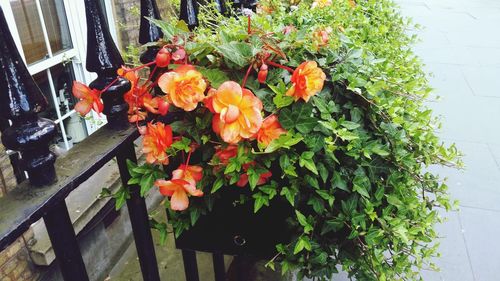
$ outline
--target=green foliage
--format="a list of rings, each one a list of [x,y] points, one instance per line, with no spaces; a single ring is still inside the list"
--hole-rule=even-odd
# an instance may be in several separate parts
[[[164,32],[166,42],[175,37],[184,42],[191,61],[214,88],[230,79],[241,83],[247,71],[255,71],[254,66],[263,51],[275,50],[277,62],[293,68],[307,60],[316,61],[327,77],[323,90],[307,102],[294,100],[285,95],[290,86],[291,75],[285,70],[270,67],[267,84],[259,84],[252,74],[245,85],[263,101],[264,115],[276,114],[283,128],[289,131],[265,146],[258,146],[250,142],[239,142],[236,154],[224,163],[214,155],[215,150],[227,147],[211,129],[212,114],[204,107],[183,114],[184,118],[171,124],[174,132],[183,137],[168,150],[171,157],[189,151],[191,142],[196,142],[200,156],[199,165],[203,166],[203,180],[196,186],[205,192],[202,198],[190,198],[190,208],[180,212],[169,211],[169,221],[177,236],[196,223],[199,217],[208,213],[227,187],[240,183],[246,177],[251,195],[242,197],[237,203],[251,202],[254,212],[259,212],[277,200],[286,200],[295,211],[289,220],[293,230],[291,244],[277,246],[277,258],[267,264],[271,267],[279,263],[283,272],[298,269],[299,275],[328,281],[339,265],[357,280],[406,280],[419,278],[419,269],[430,264],[429,260],[436,252],[434,224],[440,221],[437,208],[451,209],[445,185],[438,176],[427,171],[430,165],[457,166],[459,154],[454,146],[446,147],[434,133],[439,125],[424,103],[430,91],[422,65],[409,48],[416,39],[404,33],[411,24],[400,16],[391,0],[358,0],[354,6],[349,0],[333,0],[332,7],[311,10],[311,1],[296,1],[297,8],[291,8],[288,1],[260,0],[263,10],[272,9],[272,14],[258,13],[252,16],[252,34],[247,33],[247,17],[223,17],[207,7],[201,12],[200,25],[193,33],[188,33],[182,22],[156,22]],[[156,167],[145,165],[131,168],[132,178],[129,183],[141,185],[141,193],[147,191],[153,180],[163,176]],[[327,27],[332,29],[327,46],[320,46],[314,32]],[[272,179],[262,184],[261,179],[269,169],[274,173]],[[294,25],[295,30],[285,35],[283,28]]]

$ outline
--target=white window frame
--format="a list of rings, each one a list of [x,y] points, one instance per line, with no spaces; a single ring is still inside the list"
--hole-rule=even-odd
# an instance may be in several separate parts
[[[31,75],[46,71],[52,95],[52,99],[56,101],[55,91],[53,81],[49,69],[54,66],[68,61],[72,63],[75,79],[87,84],[94,80],[97,77],[95,73],[91,73],[85,70],[86,52],[86,22],[84,1],[66,0],[61,0],[63,1],[71,39],[72,48],[61,52],[56,55],[52,56],[51,47],[49,43],[46,27],[42,14],[40,0],[34,0],[36,4],[41,23],[43,33],[49,58],[28,65],[28,69]],[[21,41],[14,17],[13,11],[10,4],[10,0],[0,0],[0,5],[4,12],[9,27],[16,45],[25,64],[26,62]],[[88,134],[91,134],[107,122],[104,115],[98,115],[92,111],[90,118],[86,118],[85,122]],[[62,121],[73,114],[77,114],[74,109],[63,115],[62,116],[58,106],[54,106],[58,118],[55,121],[59,126],[66,148],[69,149],[68,139],[66,134],[66,130]],[[111,34],[116,44],[117,36],[116,27],[112,11],[112,4],[111,0],[105,0],[106,15],[109,23]]]

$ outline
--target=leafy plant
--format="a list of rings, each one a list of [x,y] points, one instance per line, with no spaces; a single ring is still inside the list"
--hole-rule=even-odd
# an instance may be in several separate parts
[[[449,210],[452,206],[446,193],[447,185],[427,169],[431,165],[460,166],[459,154],[454,146],[445,146],[435,134],[438,123],[424,103],[430,92],[421,64],[409,48],[415,38],[404,33],[410,23],[399,15],[390,0],[347,0],[286,2],[275,0],[261,0],[258,12],[250,16],[224,17],[214,9],[205,8],[200,16],[200,26],[191,33],[182,21],[156,22],[166,36],[159,44],[170,57],[163,56],[161,62],[176,62],[160,66],[169,68],[156,80],[134,85],[128,100],[131,107],[130,119],[140,125],[146,114],[166,115],[165,106],[178,119],[169,125],[158,122],[139,128],[144,135],[144,151],[150,164],[130,167],[132,178],[129,183],[139,184],[145,193],[154,183],[170,199],[166,205],[170,213],[170,221],[177,236],[196,223],[199,217],[209,213],[225,190],[238,186],[249,189],[250,195],[241,197],[241,202],[253,202],[254,212],[259,212],[271,204],[276,197],[286,200],[294,211],[290,218],[293,238],[290,244],[276,246],[276,256],[267,264],[273,269],[278,262],[282,271],[298,270],[300,276],[329,280],[339,265],[358,280],[403,280],[419,278],[419,269],[425,266],[435,267],[428,261],[436,252],[434,224],[440,221],[437,208]],[[183,163],[174,171],[162,171],[159,167],[170,163],[172,159]],[[166,95],[153,93],[156,82]],[[124,69],[121,73],[126,77],[136,70]],[[166,233],[166,226],[156,223],[156,228]]]

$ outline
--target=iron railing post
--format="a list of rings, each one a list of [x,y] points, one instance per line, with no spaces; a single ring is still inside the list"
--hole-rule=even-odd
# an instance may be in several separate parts
[[[161,29],[150,21],[149,18],[152,19],[160,20],[161,18],[157,4],[155,0],[141,0],[141,17],[140,21],[139,42],[141,44],[145,44],[159,41],[163,36]],[[150,46],[142,53],[140,57],[140,61],[144,64],[150,63],[155,60],[160,48],[159,46]],[[165,68],[159,68],[155,65],[150,66],[150,71],[155,73],[152,76],[152,81],[156,81],[159,75],[164,72]],[[157,94],[161,94],[162,92],[158,85],[153,89]]]
[[[198,4],[197,0],[181,0],[180,7],[180,19],[184,21],[188,26],[191,30],[198,26]]]
[[[200,281],[199,277],[197,263],[196,252],[191,250],[187,250],[183,249],[182,254],[184,266],[186,281]]]
[[[212,254],[214,273],[215,277],[215,281],[226,281],[225,270],[224,255],[221,253],[214,253]]]
[[[160,281],[158,268],[153,241],[150,228],[148,214],[145,200],[140,195],[140,187],[137,185],[129,185],[128,182],[131,177],[126,164],[127,159],[137,163],[133,142],[123,146],[117,154],[117,161],[121,178],[123,185],[129,188],[130,193],[130,197],[127,201],[127,205],[130,217],[136,247],[139,259],[141,269],[144,281]]]
[[[56,204],[44,217],[44,221],[46,225],[50,240],[59,264],[64,281],[89,281],[86,269],[76,237],[74,229],[64,199]]]
[[[98,0],[85,0],[86,15],[87,23],[87,50],[86,67],[88,71],[97,73],[98,78],[90,83],[90,87],[102,90],[111,83],[115,83],[102,94],[104,105],[103,113],[107,116],[108,125],[113,128],[119,129],[123,129],[129,126],[127,115],[129,107],[123,97],[126,92],[130,90],[131,85],[129,81],[124,78],[117,75],[117,70],[125,64],[110,34],[109,28]]]
[[[56,157],[49,149],[49,144],[57,132],[55,122],[36,116],[44,110],[48,104],[46,99],[31,76],[16,47],[8,26],[3,12],[0,7],[0,118],[5,120],[11,119],[12,125],[2,131],[2,141],[6,148],[20,152],[22,157],[21,164],[22,169],[27,171],[31,185],[39,186],[47,185],[55,181],[56,177],[54,165]]]

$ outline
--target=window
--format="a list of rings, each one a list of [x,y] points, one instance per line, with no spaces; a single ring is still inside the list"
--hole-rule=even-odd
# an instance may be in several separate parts
[[[89,118],[81,118],[73,109],[77,100],[72,96],[71,89],[73,80],[78,80],[88,84],[96,76],[85,71],[82,62],[85,57],[86,39],[86,28],[85,9],[83,1],[65,0],[0,0],[0,5],[3,9],[16,44],[34,79],[49,102],[48,109],[39,116],[55,121],[58,126],[59,135],[54,143],[61,149],[67,150],[105,123],[105,119],[94,114]],[[112,25],[112,34],[114,34],[114,25]],[[105,0],[103,4],[109,4]]]

